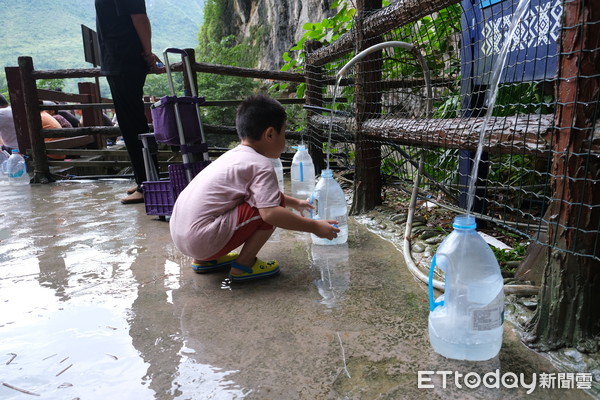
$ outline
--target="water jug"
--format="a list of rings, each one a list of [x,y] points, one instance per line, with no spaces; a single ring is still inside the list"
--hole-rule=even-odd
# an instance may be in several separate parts
[[[284,183],[283,170],[283,166],[281,160],[278,158],[270,158],[277,177],[278,183],[279,188],[281,192],[284,192]]]
[[[304,145],[299,145],[292,161],[291,170],[291,184],[292,196],[298,199],[307,200],[313,192],[315,187],[315,171],[313,161]]]
[[[432,261],[429,276],[429,289],[430,311],[428,324],[430,342],[434,350],[445,357],[453,359],[479,361],[487,360],[496,356],[501,348],[503,332],[504,301],[503,280],[498,263],[490,247],[476,231],[475,217],[468,215],[460,215],[455,218],[453,225],[454,229],[439,246]],[[432,282],[434,270],[436,266],[445,272],[445,293],[434,301]]]
[[[29,184],[29,176],[26,170],[26,164],[24,158],[19,154],[17,149],[13,149],[12,153],[6,162],[5,168],[9,183],[13,185],[22,185]]]
[[[317,213],[313,217],[314,219],[327,220],[337,220],[340,231],[337,233],[337,237],[332,240],[321,238],[311,233],[312,243],[322,245],[334,245],[346,243],[348,235],[347,210],[347,205],[344,192],[340,186],[335,180],[331,169],[324,169],[311,197],[311,203],[315,206]]]

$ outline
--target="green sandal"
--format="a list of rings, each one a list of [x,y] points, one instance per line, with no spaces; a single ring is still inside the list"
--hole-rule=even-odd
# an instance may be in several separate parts
[[[199,263],[192,263],[192,269],[197,273],[205,273],[210,272],[221,269],[225,267],[229,267],[231,264],[239,255],[237,252],[231,252],[227,254],[214,260],[206,261]]]
[[[252,267],[243,266],[234,261],[231,263],[231,267],[244,271],[244,274],[234,274],[230,273],[229,277],[232,282],[246,281],[249,280],[261,279],[277,275],[280,272],[279,263],[274,260],[266,262],[257,258]]]

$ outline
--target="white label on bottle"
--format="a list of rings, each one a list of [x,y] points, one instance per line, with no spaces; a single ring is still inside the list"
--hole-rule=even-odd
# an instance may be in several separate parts
[[[504,299],[502,290],[492,302],[481,308],[473,309],[470,311],[471,321],[471,331],[482,331],[491,330],[501,326],[503,322],[504,304],[503,299]]]

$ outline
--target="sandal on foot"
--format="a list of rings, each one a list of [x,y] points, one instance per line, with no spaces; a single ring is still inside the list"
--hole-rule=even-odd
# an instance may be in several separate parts
[[[232,282],[252,280],[265,278],[270,277],[276,275],[280,272],[279,263],[274,260],[266,262],[261,260],[257,258],[252,267],[243,266],[234,261],[231,263],[231,267],[244,271],[244,274],[234,274],[230,273],[229,276]]]
[[[195,272],[200,273],[205,273],[210,272],[226,267],[230,266],[233,261],[240,255],[236,252],[231,252],[227,254],[214,260],[206,261],[199,263],[192,263],[192,268]]]

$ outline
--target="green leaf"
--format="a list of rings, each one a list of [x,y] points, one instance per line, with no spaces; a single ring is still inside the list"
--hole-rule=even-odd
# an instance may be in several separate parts
[[[300,84],[299,84],[296,90],[297,99],[298,98],[304,98],[305,92],[305,85],[306,84],[302,83]]]

